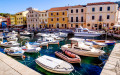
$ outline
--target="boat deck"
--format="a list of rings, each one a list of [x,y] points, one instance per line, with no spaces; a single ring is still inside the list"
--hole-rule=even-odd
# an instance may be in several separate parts
[[[101,75],[120,75],[120,43],[117,43],[111,53],[103,69],[101,73]]]
[[[41,74],[31,69],[20,63],[8,56],[0,52],[0,75],[41,75]]]

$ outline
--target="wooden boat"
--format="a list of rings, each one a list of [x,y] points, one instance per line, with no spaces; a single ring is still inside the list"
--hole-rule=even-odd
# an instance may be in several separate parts
[[[66,61],[70,63],[80,63],[81,61],[80,57],[78,55],[74,54],[69,51],[65,50],[63,50],[64,54],[60,52],[56,51],[55,54],[57,56]]]
[[[117,42],[116,41],[108,40],[98,40],[90,39],[86,39],[86,41],[94,41],[100,43],[104,43],[108,45],[113,45]]]
[[[42,56],[36,59],[35,61],[38,65],[46,70],[54,73],[63,74],[68,74],[74,70],[74,67],[70,64],[69,63],[59,59],[48,56],[44,55],[45,56]]]

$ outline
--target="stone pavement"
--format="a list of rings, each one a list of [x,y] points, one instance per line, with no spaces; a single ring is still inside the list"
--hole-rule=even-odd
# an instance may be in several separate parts
[[[106,63],[101,73],[101,75],[120,75],[120,43],[117,43],[111,53],[109,57],[107,62]]]
[[[37,72],[22,64],[10,57],[0,52],[0,75],[41,75],[41,74]]]

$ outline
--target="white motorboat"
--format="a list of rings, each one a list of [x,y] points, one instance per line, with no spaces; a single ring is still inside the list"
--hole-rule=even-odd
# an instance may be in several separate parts
[[[8,38],[7,37],[7,41],[17,41],[19,39],[15,36],[12,36]]]
[[[24,52],[20,47],[12,47],[8,48],[6,48],[5,47],[4,52],[11,56],[23,56]]]
[[[20,35],[25,36],[32,36],[34,34],[27,31],[23,31],[25,32],[20,32]]]
[[[86,45],[82,42],[78,40],[80,39],[76,40],[71,40],[71,44],[67,44],[62,46],[61,49],[63,50],[67,50],[74,53],[78,55],[87,56],[94,57],[98,57],[104,54],[105,52],[103,50],[97,49],[91,46]]]
[[[20,44],[15,41],[12,41],[8,42],[3,42],[5,43],[1,42],[0,45],[0,46],[7,47],[18,47]]]
[[[67,37],[68,35],[68,33],[60,32],[56,33],[53,33],[57,36],[62,37]]]
[[[89,29],[80,27],[81,28],[76,28],[76,31],[74,32],[74,36],[78,36],[91,37],[95,37],[103,35],[105,33],[102,33],[94,31],[90,31]]]
[[[39,36],[42,36],[43,33],[38,33],[35,35]]]
[[[67,37],[68,35],[68,33],[59,32],[59,37]]]
[[[44,55],[45,56],[42,56],[36,59],[35,61],[38,65],[46,70],[54,73],[63,74],[68,74],[74,70],[74,67],[70,64],[69,63],[59,59],[48,56]]]
[[[13,32],[9,32],[6,37],[17,36],[18,34],[18,32],[12,31]]]
[[[44,40],[42,41],[48,42],[50,44],[59,44],[59,41],[54,39],[53,37],[46,37],[42,39]]]
[[[30,45],[28,42],[25,46],[21,47],[25,52],[30,53],[36,53],[40,51],[42,49],[39,47],[35,47],[31,45]]]

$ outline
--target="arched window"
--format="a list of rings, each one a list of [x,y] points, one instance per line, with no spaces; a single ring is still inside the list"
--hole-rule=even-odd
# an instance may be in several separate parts
[[[90,26],[90,24],[87,24],[87,26]]]
[[[111,23],[111,26],[115,25],[113,24],[115,23]]]

